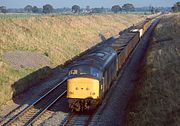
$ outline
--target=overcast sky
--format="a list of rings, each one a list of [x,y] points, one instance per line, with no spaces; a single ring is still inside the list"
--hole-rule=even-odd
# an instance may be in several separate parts
[[[43,5],[48,3],[49,4],[53,5],[54,8],[71,7],[76,4],[82,7],[86,7],[88,4],[91,7],[102,7],[100,6],[107,7],[111,7],[113,5],[117,4],[122,6],[122,5],[126,3],[130,3],[134,4],[135,7],[151,6],[160,7],[170,7],[175,3],[179,1],[180,0],[0,0],[0,6],[3,5],[7,6],[7,8],[23,8],[27,5],[35,5],[39,7],[42,7]]]

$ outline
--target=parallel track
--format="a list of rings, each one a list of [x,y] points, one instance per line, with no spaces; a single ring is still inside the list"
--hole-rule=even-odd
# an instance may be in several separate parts
[[[16,115],[6,123],[2,126],[6,126],[13,125],[11,126],[18,125],[22,125],[26,126],[30,125],[36,121],[42,114],[46,112],[47,108],[48,109],[54,104],[61,98],[66,94],[67,90],[65,89],[63,91],[63,88],[67,86],[61,86],[66,82],[67,78],[65,78],[53,88],[44,95],[37,100],[32,104],[27,107],[19,113]]]

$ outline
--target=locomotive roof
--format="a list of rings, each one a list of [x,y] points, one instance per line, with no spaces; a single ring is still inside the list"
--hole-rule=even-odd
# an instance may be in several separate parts
[[[98,49],[91,53],[80,58],[79,61],[76,62],[72,67],[83,65],[86,65],[95,67],[101,70],[107,69],[106,68],[107,66],[113,58],[117,55],[114,49],[107,47],[105,48]]]

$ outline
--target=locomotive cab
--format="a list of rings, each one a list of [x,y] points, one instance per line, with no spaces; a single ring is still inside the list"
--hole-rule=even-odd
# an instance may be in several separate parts
[[[100,104],[103,99],[104,95],[105,97],[105,92],[107,92],[112,80],[114,77],[116,73],[116,66],[117,53],[111,48],[105,48],[101,49],[97,49],[96,51],[82,57],[75,63],[74,63],[69,72],[69,77],[67,81],[67,96],[69,104],[69,108],[73,111],[81,111],[95,109],[98,104]]]

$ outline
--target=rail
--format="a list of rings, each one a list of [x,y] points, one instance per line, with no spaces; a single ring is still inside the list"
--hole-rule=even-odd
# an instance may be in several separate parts
[[[71,113],[70,113],[60,125],[63,126],[72,126],[76,125],[87,126],[91,124],[93,122],[91,122],[93,117],[95,116],[95,112],[91,112],[93,113],[85,114]]]
[[[30,125],[36,120],[49,108],[54,104],[61,98],[66,94],[67,90],[59,91],[61,87],[67,79],[67,77],[66,76],[63,80],[54,87],[41,97],[33,103],[20,112],[12,118],[6,123],[2,126],[17,125],[23,125],[27,126]]]

